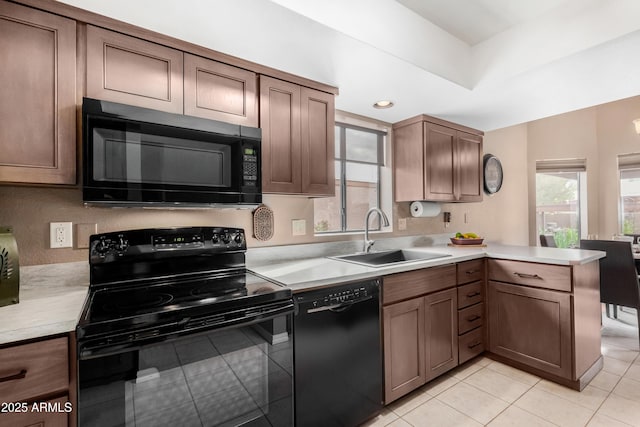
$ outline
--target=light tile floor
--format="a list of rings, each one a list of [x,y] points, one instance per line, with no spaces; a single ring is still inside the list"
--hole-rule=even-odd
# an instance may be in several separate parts
[[[604,368],[581,393],[572,390],[484,357],[480,357],[470,361],[386,407],[381,414],[363,425],[367,427],[420,427],[481,426],[485,425],[494,427],[511,426],[584,426],[595,427],[640,426],[640,363],[637,319],[635,311],[625,308],[616,321],[603,316],[602,340],[602,353],[604,357]]]

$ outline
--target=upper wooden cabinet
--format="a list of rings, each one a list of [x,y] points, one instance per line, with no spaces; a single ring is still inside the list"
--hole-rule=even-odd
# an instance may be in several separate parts
[[[0,99],[0,182],[10,182],[50,184],[76,184],[76,24],[72,20],[0,0],[0,80],[2,84],[2,95]]]
[[[265,76],[260,76],[260,126],[262,130],[262,188],[264,193],[276,193],[299,194],[318,196],[333,196],[335,192],[334,149],[334,95]]]
[[[184,114],[222,121],[247,126],[258,127],[257,77],[256,73],[197,56],[185,53],[184,58]]]
[[[181,114],[183,113],[183,52],[143,40],[89,25],[87,25],[87,96],[93,98]]]
[[[482,151],[482,132],[460,126],[427,116],[423,115],[394,124],[394,174],[395,198],[396,202],[420,200],[469,202],[482,200],[482,178],[481,173]]]

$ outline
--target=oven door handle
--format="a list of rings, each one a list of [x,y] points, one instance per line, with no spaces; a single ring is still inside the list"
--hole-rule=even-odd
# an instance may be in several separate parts
[[[280,316],[289,314],[294,312],[294,305],[291,300],[286,303],[268,307],[267,309],[257,308],[253,310],[240,310],[245,311],[242,316],[235,317],[232,315],[225,316],[224,320],[217,316],[211,318],[193,319],[186,323],[183,332],[197,331],[203,329],[217,329],[225,327],[238,326],[246,326],[274,318]]]
[[[112,342],[104,338],[89,340],[80,340],[78,344],[78,355],[81,360],[116,354],[139,349],[146,345],[162,342],[183,336],[204,331],[235,327],[247,326],[277,317],[292,314],[294,310],[294,304],[292,300],[274,304],[264,307],[245,308],[222,315],[198,318],[192,318],[186,317],[178,321],[147,330],[128,333],[124,340]]]

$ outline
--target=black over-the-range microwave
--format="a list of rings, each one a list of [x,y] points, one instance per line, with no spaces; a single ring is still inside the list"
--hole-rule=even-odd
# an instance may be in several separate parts
[[[261,184],[261,129],[170,113],[88,98],[83,98],[83,201],[87,204],[102,204],[114,206],[186,207],[227,206],[248,207],[262,203]]]

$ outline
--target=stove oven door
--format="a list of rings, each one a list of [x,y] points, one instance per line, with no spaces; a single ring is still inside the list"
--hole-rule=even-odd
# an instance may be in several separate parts
[[[292,335],[287,331],[292,319],[287,315],[257,324],[198,333],[102,356],[79,360],[79,425],[92,427],[113,426],[214,426],[220,425],[293,426]],[[278,329],[283,332],[273,334]]]

